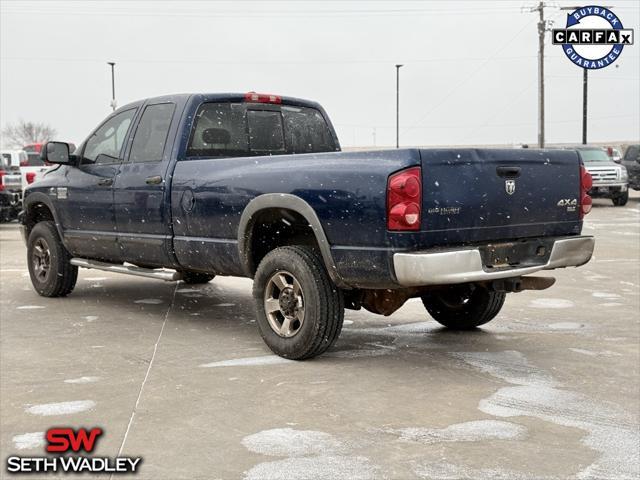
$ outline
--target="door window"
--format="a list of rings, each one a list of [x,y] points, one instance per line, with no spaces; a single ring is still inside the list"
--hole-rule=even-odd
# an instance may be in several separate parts
[[[134,162],[139,162],[162,161],[163,154],[175,106],[172,102],[162,104],[150,105],[146,107],[136,130],[129,159]]]
[[[119,162],[120,154],[128,131],[136,111],[136,109],[131,109],[123,112],[119,113],[108,120],[94,132],[94,133],[87,141],[83,156],[83,163],[91,164],[94,163],[102,164],[115,163]]]

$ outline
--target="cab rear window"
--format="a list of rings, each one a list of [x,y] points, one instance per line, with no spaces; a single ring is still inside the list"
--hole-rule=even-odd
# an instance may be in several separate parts
[[[205,103],[198,110],[187,149],[187,157],[225,156],[277,155],[291,153],[312,153],[336,151],[336,146],[329,128],[322,114],[314,108],[281,105],[256,105],[244,103]]]

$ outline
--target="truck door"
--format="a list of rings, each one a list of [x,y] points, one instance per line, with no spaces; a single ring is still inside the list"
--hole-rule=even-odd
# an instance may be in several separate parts
[[[78,166],[67,169],[67,187],[58,187],[55,192],[58,201],[64,207],[59,209],[65,237],[74,255],[114,262],[121,260],[116,235],[116,225],[113,201],[113,186],[115,177],[121,162],[126,138],[138,108],[131,108],[111,116],[102,125],[98,127],[85,143],[80,155]]]
[[[176,119],[172,122],[176,108],[176,102],[163,102],[146,105],[134,132],[127,159],[121,166],[115,181],[114,192],[114,200],[118,239],[124,260],[133,263],[144,266],[171,266],[171,220],[168,195],[167,174],[171,156],[171,142],[167,141],[168,137],[174,138],[175,133],[170,134],[171,128],[176,129],[179,115],[175,115]]]

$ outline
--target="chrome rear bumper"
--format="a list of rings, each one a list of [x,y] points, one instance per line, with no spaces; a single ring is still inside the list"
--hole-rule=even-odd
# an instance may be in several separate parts
[[[527,275],[540,271],[566,267],[583,265],[591,259],[595,243],[594,236],[562,237],[554,242],[550,256],[546,263],[538,265],[492,270],[483,267],[482,257],[478,248],[471,248],[436,252],[402,253],[394,253],[393,260],[396,277],[399,284],[405,286],[441,285],[483,281]]]

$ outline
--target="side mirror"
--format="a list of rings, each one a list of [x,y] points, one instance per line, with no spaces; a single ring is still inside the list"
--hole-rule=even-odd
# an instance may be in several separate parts
[[[47,142],[43,149],[41,151],[41,160],[54,164],[68,164],[72,163],[70,153],[70,145],[63,142]]]

